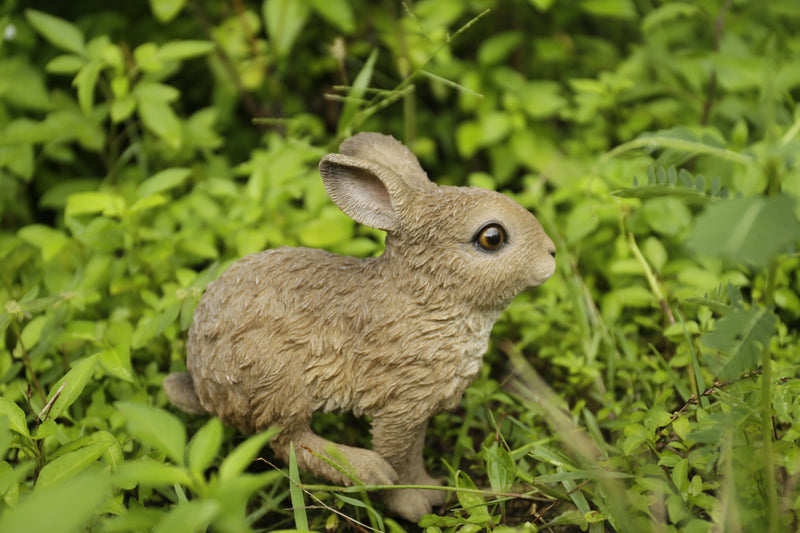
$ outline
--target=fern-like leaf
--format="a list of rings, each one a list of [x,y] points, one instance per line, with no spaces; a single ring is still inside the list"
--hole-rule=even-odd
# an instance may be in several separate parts
[[[706,178],[702,175],[693,176],[690,172],[684,169],[677,170],[673,165],[668,167],[652,167],[648,169],[648,177],[647,184],[640,185],[638,179],[634,177],[633,186],[613,192],[612,194],[619,197],[647,199],[668,196],[676,197],[687,203],[698,205],[704,205],[718,199],[726,197],[728,193],[727,189],[721,186],[720,179],[716,177],[712,180],[711,193],[706,191],[707,187]]]
[[[710,293],[706,293],[703,297],[687,298],[686,301],[693,304],[705,306],[720,314],[725,314],[733,310],[740,310],[744,308],[743,297],[739,288],[728,282],[727,286],[720,285]]]

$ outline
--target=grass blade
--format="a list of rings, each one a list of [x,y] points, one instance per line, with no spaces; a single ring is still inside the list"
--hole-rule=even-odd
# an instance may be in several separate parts
[[[293,444],[290,444],[289,468],[290,486],[290,494],[295,522],[295,527],[299,530],[308,531],[308,521],[306,513],[303,493],[300,487],[299,473]]]

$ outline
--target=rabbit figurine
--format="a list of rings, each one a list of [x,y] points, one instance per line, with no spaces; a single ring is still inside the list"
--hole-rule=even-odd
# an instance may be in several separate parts
[[[320,161],[320,173],[331,200],[354,221],[386,231],[386,248],[382,256],[359,259],[313,249],[282,247],[249,255],[234,263],[218,280],[210,284],[196,310],[187,343],[187,373],[168,374],[163,384],[170,402],[189,413],[211,413],[248,434],[277,426],[282,430],[270,443],[278,457],[287,460],[292,442],[299,468],[341,485],[354,483],[330,462],[337,463],[367,485],[438,485],[425,469],[422,452],[429,418],[456,405],[481,368],[491,329],[501,312],[520,291],[543,284],[555,271],[555,247],[534,215],[503,194],[473,187],[438,186],[431,182],[411,151],[393,137],[375,133],[361,133],[342,142],[339,154],[329,154]],[[315,411],[348,411],[371,418],[372,450],[335,444],[313,433],[308,422]],[[444,501],[445,492],[431,489],[391,489],[382,493],[389,510],[414,523]]]

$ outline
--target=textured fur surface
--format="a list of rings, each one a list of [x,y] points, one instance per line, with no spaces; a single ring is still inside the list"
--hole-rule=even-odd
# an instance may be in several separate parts
[[[554,272],[554,246],[534,216],[505,195],[477,188],[437,186],[430,182],[411,151],[391,137],[367,132],[344,141],[338,154],[328,154],[319,165],[326,189],[336,204],[354,220],[387,231],[386,250],[380,257],[361,259],[336,255],[320,250],[283,247],[250,255],[234,263],[219,279],[210,284],[194,315],[187,345],[187,374],[170,374],[163,383],[171,403],[191,413],[209,412],[248,434],[279,425],[281,432],[270,445],[285,460],[293,442],[300,468],[338,483],[351,484],[350,479],[318,457],[325,456],[342,464],[366,484],[439,484],[425,472],[422,450],[430,416],[457,405],[465,389],[479,372],[492,327],[499,314],[520,291],[543,284]],[[334,444],[312,433],[309,424],[313,411],[349,411],[372,418],[373,451]],[[414,522],[444,500],[442,491],[399,489],[382,493],[390,509]],[[505,231],[507,242],[495,252],[480,248],[475,237],[487,224],[499,224]]]

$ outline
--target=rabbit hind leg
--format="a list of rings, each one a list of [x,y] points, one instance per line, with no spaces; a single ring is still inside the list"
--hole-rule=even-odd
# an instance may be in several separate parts
[[[366,449],[337,444],[318,436],[306,425],[293,431],[284,430],[272,442],[273,449],[283,460],[288,461],[290,444],[294,447],[298,468],[341,485],[353,485],[355,479],[367,485],[390,485],[395,483],[398,477],[393,467],[377,453]]]

